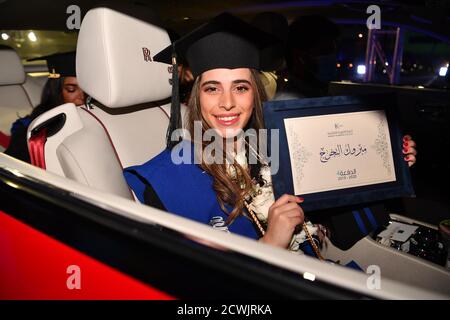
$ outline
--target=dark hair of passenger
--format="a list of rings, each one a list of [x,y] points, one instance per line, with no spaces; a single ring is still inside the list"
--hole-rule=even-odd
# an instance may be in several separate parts
[[[41,101],[39,105],[34,108],[30,116],[32,121],[34,119],[43,113],[51,109],[60,105],[64,104],[62,93],[64,81],[64,76],[56,79],[49,78],[46,83],[43,89],[41,97]]]

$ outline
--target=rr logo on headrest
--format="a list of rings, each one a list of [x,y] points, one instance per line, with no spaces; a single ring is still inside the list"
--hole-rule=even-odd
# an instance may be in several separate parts
[[[144,61],[149,62],[149,61],[151,62],[152,61],[151,54],[150,50],[147,48],[143,47],[142,49],[144,57]]]

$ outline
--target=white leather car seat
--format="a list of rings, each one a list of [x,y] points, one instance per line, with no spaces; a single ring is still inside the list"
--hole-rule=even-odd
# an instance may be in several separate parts
[[[8,135],[10,134],[10,129],[13,122],[19,117],[25,116],[31,112],[33,107],[30,99],[26,91],[23,86],[26,77],[22,63],[17,53],[11,48],[3,46],[0,46],[0,131]]]
[[[41,100],[43,89],[49,77],[45,76],[35,77],[27,75],[24,83],[23,86],[29,98],[33,108],[37,106],[41,101]]]
[[[45,147],[45,163],[46,169],[104,191],[132,199],[132,195],[122,175],[122,168],[143,163],[161,152],[165,147],[165,137],[169,122],[171,87],[171,70],[169,65],[153,61],[152,57],[171,43],[166,31],[149,23],[107,8],[96,8],[87,13],[82,23],[77,44],[77,76],[80,87],[95,100],[92,104],[78,108],[71,104],[66,104],[50,110],[34,120],[29,128],[28,137],[35,135],[43,126],[48,128],[48,135]]]
[[[170,40],[166,31],[156,26],[107,8],[93,9],[85,18],[79,36],[77,46],[77,73],[80,86],[94,98],[106,107],[96,104],[91,111],[107,126],[109,133],[122,162],[125,167],[145,162],[162,151],[165,146],[165,136],[169,121],[171,89],[171,69],[169,65],[153,61],[153,56],[170,44]]]

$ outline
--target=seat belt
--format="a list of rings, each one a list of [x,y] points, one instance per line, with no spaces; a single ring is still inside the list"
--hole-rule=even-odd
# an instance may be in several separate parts
[[[41,168],[46,170],[45,159],[45,144],[47,140],[47,128],[43,127],[45,128],[40,129],[37,133],[31,136],[28,142],[30,158],[33,165]]]
[[[2,148],[7,149],[9,145],[11,137],[5,134],[1,131],[0,132],[0,147],[4,147]]]

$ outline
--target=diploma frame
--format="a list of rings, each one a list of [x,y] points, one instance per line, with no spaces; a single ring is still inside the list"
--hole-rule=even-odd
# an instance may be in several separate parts
[[[402,134],[397,121],[396,94],[383,94],[382,96],[378,95],[339,96],[315,98],[308,98],[295,100],[271,101],[265,102],[263,107],[266,129],[279,129],[279,170],[272,177],[273,186],[276,199],[285,194],[294,194],[294,187],[288,143],[284,119],[310,116],[334,114],[365,111],[384,110],[386,115],[389,130],[396,181],[312,193],[301,195],[305,200],[302,204],[302,208],[309,211],[360,204],[400,197],[410,197],[414,196],[409,169],[402,152]]]

